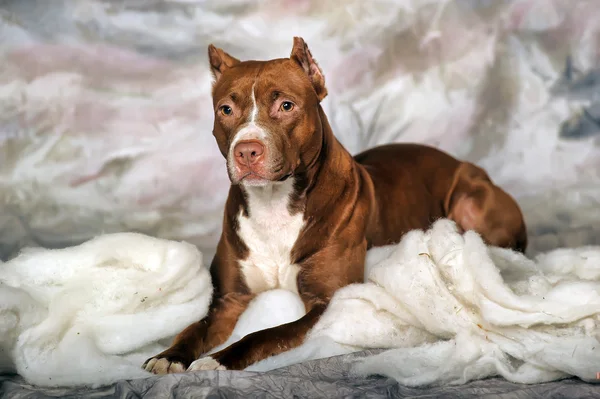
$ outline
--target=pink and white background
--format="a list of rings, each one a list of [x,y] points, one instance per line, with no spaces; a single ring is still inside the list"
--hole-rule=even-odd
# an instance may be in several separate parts
[[[103,233],[136,231],[164,238],[190,241],[210,258],[220,232],[223,206],[229,185],[223,161],[211,134],[213,119],[206,49],[211,42],[243,60],[289,57],[293,35],[303,36],[324,72],[330,94],[323,104],[336,134],[352,153],[387,142],[425,142],[485,167],[495,181],[519,200],[530,230],[530,255],[557,247],[600,244],[600,8],[597,0],[348,0],[215,1],[211,0],[75,0],[69,1],[15,0],[0,2],[0,259],[12,257],[22,246],[64,247]]]

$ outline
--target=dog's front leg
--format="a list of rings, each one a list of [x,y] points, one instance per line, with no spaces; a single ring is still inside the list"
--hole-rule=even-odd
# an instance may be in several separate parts
[[[202,370],[241,370],[256,362],[292,349],[301,345],[306,335],[316,323],[327,307],[327,301],[316,299],[311,295],[301,295],[306,307],[307,313],[301,318],[295,321],[275,327],[255,332],[244,337],[239,341],[222,350],[195,361],[187,371]]]
[[[192,324],[177,335],[171,347],[154,357],[147,360],[142,367],[146,370],[155,374],[163,374],[184,372],[193,361],[203,354],[226,341],[231,334],[240,316],[247,307],[254,295],[230,293],[213,300],[207,317],[200,321]]]

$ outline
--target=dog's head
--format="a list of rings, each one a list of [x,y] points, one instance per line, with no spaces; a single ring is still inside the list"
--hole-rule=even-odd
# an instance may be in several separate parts
[[[319,155],[323,140],[323,131],[319,109],[320,103],[327,95],[324,77],[303,39],[295,36],[290,58],[261,61],[240,61],[210,44],[208,50],[209,60],[214,79],[212,92],[215,117],[213,132],[221,152],[227,160],[228,171],[231,183],[257,186],[262,186],[285,180],[289,177],[315,164]]]

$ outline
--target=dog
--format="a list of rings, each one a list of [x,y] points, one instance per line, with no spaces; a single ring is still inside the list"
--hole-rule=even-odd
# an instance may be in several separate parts
[[[266,61],[241,61],[212,45],[207,49],[213,78],[212,94],[215,115],[213,133],[221,153],[226,159],[231,185],[225,207],[222,233],[211,267],[214,289],[213,299],[206,317],[188,327],[176,336],[171,347],[144,363],[143,368],[158,375],[189,370],[241,370],[256,362],[299,346],[323,313],[336,290],[353,283],[363,282],[365,257],[368,248],[396,243],[410,230],[427,228],[438,218],[451,218],[462,231],[476,230],[488,244],[524,252],[527,244],[526,226],[519,206],[511,196],[493,183],[485,171],[472,163],[460,161],[435,148],[416,144],[391,144],[370,149],[353,157],[334,136],[320,102],[328,95],[323,73],[302,38],[295,37],[291,57]],[[305,305],[306,314],[296,321],[250,334],[225,349],[200,357],[227,340],[240,316],[258,293],[281,287],[297,293]]]

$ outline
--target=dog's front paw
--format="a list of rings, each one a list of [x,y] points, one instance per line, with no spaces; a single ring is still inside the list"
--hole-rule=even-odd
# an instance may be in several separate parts
[[[149,359],[143,364],[142,368],[147,371],[156,374],[161,374],[180,373],[185,372],[188,366],[193,359],[192,355],[186,350],[182,350],[172,347]]]
[[[183,363],[178,361],[170,360],[167,358],[157,356],[153,358],[149,359],[143,364],[142,368],[147,371],[156,374],[160,375],[174,373],[180,373],[185,372],[185,367]]]
[[[209,356],[198,359],[192,363],[186,371],[197,371],[218,370],[226,370],[226,367],[222,365],[216,360],[210,356]]]

